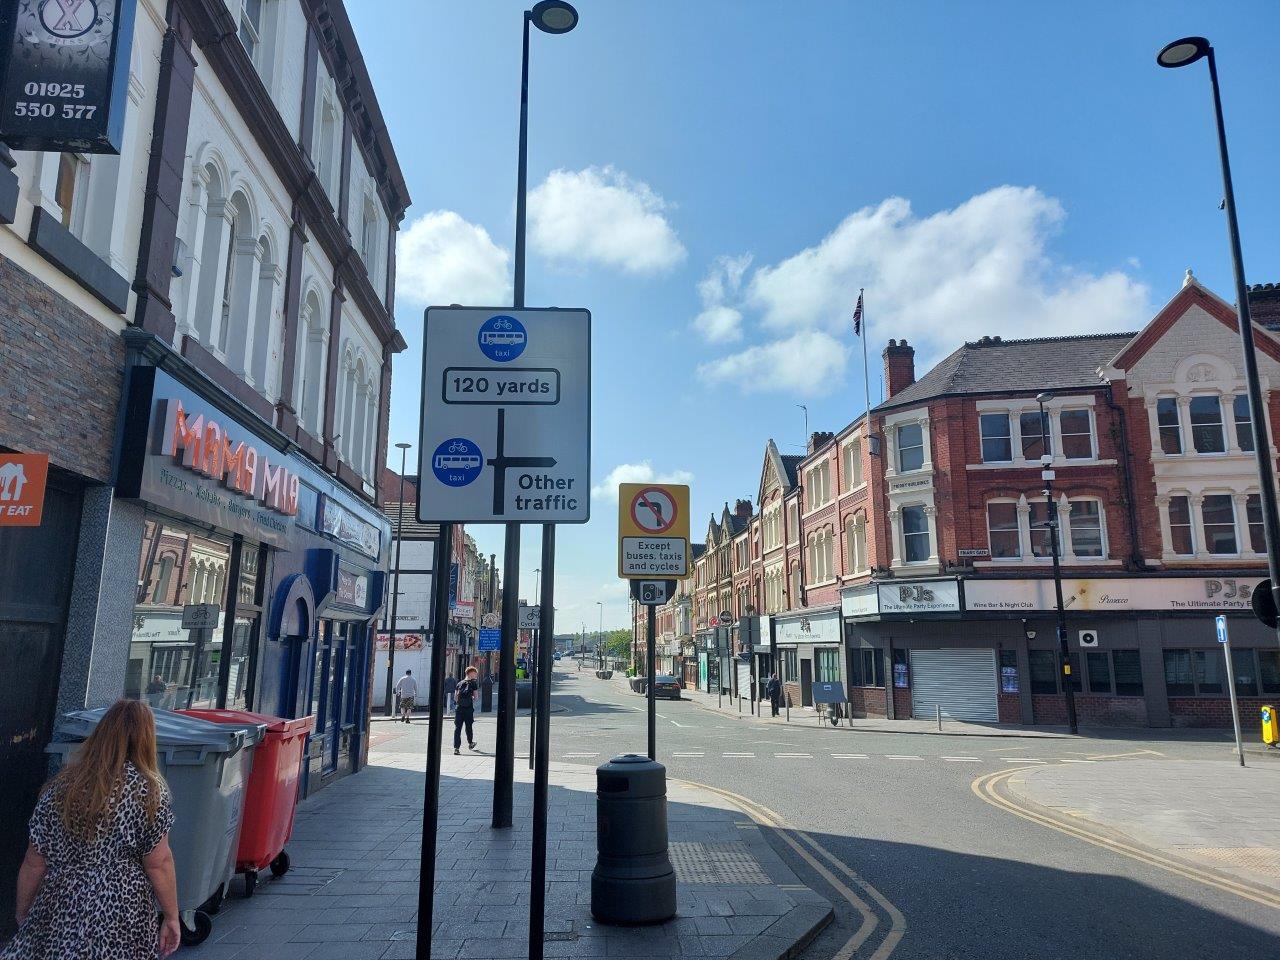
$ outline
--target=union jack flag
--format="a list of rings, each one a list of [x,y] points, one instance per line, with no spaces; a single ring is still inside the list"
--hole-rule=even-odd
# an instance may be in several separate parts
[[[853,314],[853,329],[856,336],[860,336],[861,332],[863,312],[863,294],[860,292]]]

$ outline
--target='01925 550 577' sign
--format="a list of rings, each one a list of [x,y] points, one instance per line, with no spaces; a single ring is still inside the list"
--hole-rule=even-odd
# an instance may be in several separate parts
[[[0,71],[0,137],[13,149],[118,154],[122,141],[131,46],[136,0],[0,0]]]

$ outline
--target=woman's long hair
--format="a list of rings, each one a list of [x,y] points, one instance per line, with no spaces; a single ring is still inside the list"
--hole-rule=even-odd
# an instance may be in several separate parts
[[[163,782],[157,767],[155,720],[150,707],[140,701],[120,700],[107,710],[97,726],[71,760],[54,778],[53,787],[61,819],[68,832],[82,840],[92,840],[109,811],[113,794],[121,780],[126,760],[131,762],[149,784],[144,803],[148,822],[153,821],[163,793]]]

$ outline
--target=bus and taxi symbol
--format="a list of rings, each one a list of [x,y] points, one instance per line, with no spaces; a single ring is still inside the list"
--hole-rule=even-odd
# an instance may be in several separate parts
[[[527,333],[522,323],[516,318],[506,315],[497,315],[488,319],[480,326],[477,338],[478,346],[487,358],[496,362],[510,362],[522,354],[527,345]]]
[[[432,470],[437,479],[446,486],[457,487],[466,486],[480,474],[483,466],[483,457],[478,446],[465,438],[452,438],[441,443],[436,449],[432,458]]]

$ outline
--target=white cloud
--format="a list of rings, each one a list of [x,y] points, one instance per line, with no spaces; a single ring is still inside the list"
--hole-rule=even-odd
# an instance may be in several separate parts
[[[703,365],[700,370],[715,379],[739,382],[746,390],[785,389],[813,392],[813,381],[833,377],[837,386],[845,365],[845,350],[854,345],[850,317],[859,287],[866,287],[866,315],[873,355],[889,337],[910,339],[924,363],[986,333],[1012,338],[1139,329],[1151,313],[1148,288],[1121,270],[1095,273],[1061,261],[1048,250],[1050,240],[1061,228],[1067,214],[1059,201],[1032,187],[1000,186],[924,218],[915,215],[908,200],[896,196],[850,214],[821,241],[775,264],[759,267],[746,284],[745,305],[758,313],[761,327],[775,338],[770,342]]]
[[[734,382],[747,392],[789,391],[805,395],[825,394],[842,382],[847,358],[847,346],[823,331],[806,330],[767,344],[750,347],[738,353],[702,364],[698,368],[698,375],[714,382]]]
[[[397,299],[417,305],[445,305],[453,303],[468,305],[504,304],[511,300],[511,282],[508,270],[509,253],[494,242],[483,227],[469,222],[453,211],[436,209],[416,219],[399,235],[396,268]]]
[[[742,339],[742,314],[736,305],[730,306],[730,302],[736,303],[740,299],[743,277],[753,258],[749,253],[737,257],[721,256],[716,258],[707,274],[698,284],[698,291],[704,310],[694,319],[694,327],[707,343],[728,343]]]
[[[655,471],[650,460],[646,459],[634,464],[620,464],[607,475],[602,482],[592,488],[592,493],[595,498],[616,502],[618,485],[622,483],[666,483],[689,484],[693,479],[693,474],[685,470],[675,470],[664,473]]]
[[[556,170],[529,194],[530,239],[535,249],[550,259],[573,263],[591,263],[612,267],[634,274],[657,273],[671,268],[683,261],[687,253],[665,215],[670,205],[650,187],[611,166],[586,168],[580,171]]]

